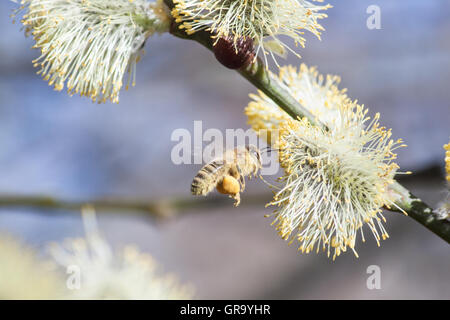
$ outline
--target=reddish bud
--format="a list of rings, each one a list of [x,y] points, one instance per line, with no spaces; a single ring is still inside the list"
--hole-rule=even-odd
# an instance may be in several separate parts
[[[241,37],[237,39],[235,44],[233,37],[221,37],[213,47],[213,51],[217,60],[226,67],[232,69],[237,69],[242,67],[247,64],[251,63],[255,56],[253,41],[250,37],[245,39]]]

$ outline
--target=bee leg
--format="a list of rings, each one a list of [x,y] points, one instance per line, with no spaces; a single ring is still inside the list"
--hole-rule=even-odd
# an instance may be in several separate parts
[[[253,175],[255,177],[257,177],[259,169],[261,168],[256,165],[254,166]]]
[[[245,189],[245,179],[239,166],[237,165],[236,164],[237,171],[238,169],[239,177],[239,181],[241,185],[241,191],[244,191]]]
[[[229,172],[231,176],[232,176],[239,181],[241,187],[241,191],[244,191],[245,189],[245,180],[239,165],[235,164],[234,163],[231,167]]]
[[[230,196],[235,200],[234,206],[236,207],[239,206],[240,202],[240,193],[235,194],[234,196]]]
[[[237,164],[231,164],[229,171],[229,175],[230,175],[235,178],[238,179],[240,175],[240,169]]]

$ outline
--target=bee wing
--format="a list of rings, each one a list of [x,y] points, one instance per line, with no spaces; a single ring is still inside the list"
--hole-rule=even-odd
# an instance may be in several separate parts
[[[220,179],[220,178],[225,172],[226,171],[228,166],[226,161],[222,159],[220,159],[211,162],[203,167],[207,172],[217,178],[215,182],[217,184]]]

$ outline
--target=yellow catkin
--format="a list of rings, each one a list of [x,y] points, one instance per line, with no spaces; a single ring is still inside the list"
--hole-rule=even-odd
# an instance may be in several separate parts
[[[174,0],[175,7],[172,11],[172,15],[177,23],[181,23],[179,28],[184,30],[189,35],[201,30],[211,31],[212,38],[217,40],[222,37],[232,37],[235,45],[240,38],[253,40],[257,47],[255,51],[260,52],[265,60],[269,55],[276,61],[274,55],[284,57],[288,51],[292,51],[299,56],[296,52],[291,49],[280,35],[291,37],[295,42],[296,46],[304,47],[306,40],[303,36],[306,30],[319,37],[324,28],[317,22],[328,16],[323,12],[332,6],[328,5],[318,4],[303,0],[248,0],[244,1],[226,0]]]
[[[446,175],[446,179],[449,183],[450,181],[450,141],[448,144],[444,145],[445,155],[445,163]]]
[[[350,249],[357,255],[355,247],[357,236],[363,226],[370,229],[377,243],[382,239],[387,239],[388,235],[383,225],[385,221],[381,208],[394,205],[388,188],[393,182],[399,166],[392,161],[396,158],[395,149],[405,146],[401,139],[393,140],[391,130],[381,126],[379,122],[380,114],[375,114],[372,118],[368,116],[368,109],[347,97],[345,89],[338,89],[339,77],[320,75],[316,69],[301,65],[298,69],[288,66],[280,69],[279,79],[289,93],[305,108],[326,125],[327,129],[314,126],[305,118],[295,120],[289,117],[274,103],[262,93],[252,96],[253,101],[248,105],[245,112],[253,129],[258,132],[264,129],[278,132],[278,139],[270,142],[277,145],[280,165],[284,170],[280,186],[271,203],[275,208],[274,215],[274,224],[281,237],[291,243],[294,238],[299,241],[299,251],[307,253],[325,250],[333,259]]]

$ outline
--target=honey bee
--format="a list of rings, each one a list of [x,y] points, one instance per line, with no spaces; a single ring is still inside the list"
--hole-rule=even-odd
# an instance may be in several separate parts
[[[191,191],[193,195],[201,195],[205,196],[215,188],[221,193],[228,195],[235,200],[235,206],[238,206],[240,202],[240,192],[245,191],[245,177],[248,176],[250,178],[257,175],[262,166],[261,161],[261,154],[258,148],[253,145],[247,145],[227,150],[222,157],[213,160],[201,168],[193,180],[191,186]]]

